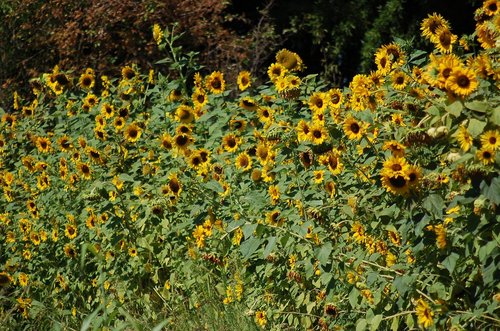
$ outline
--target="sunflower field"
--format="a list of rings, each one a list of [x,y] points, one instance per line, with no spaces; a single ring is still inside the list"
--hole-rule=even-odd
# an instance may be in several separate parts
[[[197,64],[196,53],[186,52],[176,43],[180,35],[175,26],[152,26],[152,37],[166,57],[157,63],[171,68],[167,73],[130,64],[122,68],[120,77],[99,76],[92,67],[68,73],[58,67],[31,82],[32,96],[25,99],[14,92],[12,109],[0,109],[0,323],[1,330],[418,330],[484,330],[500,328],[500,257],[499,252],[500,150],[500,10],[498,0],[487,0],[475,11],[476,28],[470,35],[456,36],[446,18],[434,12],[421,22],[421,33],[435,49],[431,52],[415,50],[403,39],[380,47],[373,56],[377,70],[355,76],[346,87],[330,86],[316,74],[303,75],[306,64],[293,50],[281,49],[266,72],[267,82],[258,85],[248,70],[240,72],[236,81],[226,81],[223,70],[208,71]]]

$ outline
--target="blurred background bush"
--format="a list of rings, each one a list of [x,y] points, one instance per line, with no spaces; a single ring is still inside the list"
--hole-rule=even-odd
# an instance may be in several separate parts
[[[11,102],[9,95],[15,90],[21,90],[28,80],[50,70],[58,63],[63,70],[81,71],[84,67],[92,67],[100,74],[117,74],[123,65],[135,63],[145,70],[161,57],[151,38],[151,28],[154,23],[164,26],[177,22],[184,33],[181,43],[185,50],[199,52],[199,62],[211,70],[223,70],[229,79],[234,79],[238,71],[245,69],[255,74],[272,62],[272,57],[278,49],[285,47],[301,55],[310,73],[320,73],[329,82],[342,87],[355,73],[367,72],[372,68],[374,50],[381,45],[392,41],[393,36],[413,41],[413,47],[426,49],[420,37],[419,24],[429,13],[437,12],[445,16],[450,22],[454,33],[459,35],[474,29],[473,8],[480,2],[472,0],[445,1],[369,0],[344,1],[336,0],[318,0],[310,1],[288,0],[223,1],[217,0],[85,0],[81,1],[61,0],[0,0],[0,14],[3,19],[0,26],[0,106],[8,109]]]

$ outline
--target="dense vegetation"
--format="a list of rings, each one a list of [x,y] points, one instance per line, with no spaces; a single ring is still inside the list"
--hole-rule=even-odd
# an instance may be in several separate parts
[[[104,74],[107,67],[67,70],[57,65],[31,82],[30,94],[12,93],[8,107],[0,110],[0,325],[7,329],[259,330],[495,329],[499,327],[499,196],[500,137],[499,50],[500,12],[498,0],[487,0],[474,11],[475,28],[469,35],[457,36],[444,16],[430,12],[417,26],[429,50],[417,50],[401,39],[375,49],[371,73],[354,75],[342,89],[319,75],[306,72],[309,63],[296,52],[283,48],[272,54],[272,63],[256,77],[241,59],[233,59],[241,67],[232,79],[221,67],[211,71],[199,64],[200,53],[184,46],[181,24],[154,24],[148,31],[152,53],[165,54],[149,71],[134,62],[120,67],[119,75]]]

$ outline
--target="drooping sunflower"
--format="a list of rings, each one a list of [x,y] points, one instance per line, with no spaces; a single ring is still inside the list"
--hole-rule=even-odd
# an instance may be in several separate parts
[[[223,137],[222,146],[226,151],[231,153],[236,151],[240,144],[241,144],[242,140],[241,138],[232,133],[230,133]]]
[[[267,143],[263,142],[259,142],[257,146],[256,145],[255,155],[259,161],[263,166],[267,164],[271,160],[272,156],[272,153],[271,148]]]
[[[498,130],[491,130],[484,132],[480,137],[480,139],[482,147],[488,149],[496,151],[500,148],[500,134]]]
[[[176,173],[171,173],[168,177],[168,182],[167,184],[170,191],[174,196],[179,197],[179,196],[183,189],[182,186],[181,182],[180,182]]]
[[[258,107],[258,105],[255,101],[255,100],[250,97],[244,97],[240,100],[239,105],[239,106],[246,110],[251,111],[255,111]]]
[[[405,151],[406,147],[402,144],[394,140],[390,140],[383,143],[382,150],[390,150],[393,156],[402,157],[405,155]]]
[[[487,21],[476,25],[476,28],[477,38],[483,49],[488,49],[495,48],[496,46],[496,42],[498,39],[500,33],[497,29],[491,28]]]
[[[250,170],[252,166],[252,160],[250,156],[249,156],[247,152],[242,152],[236,157],[235,162],[235,167],[244,172]]]
[[[142,133],[142,130],[137,124],[133,123],[131,124],[129,124],[124,131],[124,138],[129,142],[136,142],[140,137]]]
[[[309,129],[310,129],[309,138],[312,143],[316,145],[322,144],[324,141],[328,139],[329,135],[327,130],[322,122],[318,121],[312,123]]]
[[[468,68],[455,68],[452,72],[446,82],[446,88],[450,90],[455,94],[460,96],[465,97],[469,95],[477,89],[478,85],[478,81],[476,75],[472,69]]]
[[[286,68],[287,70],[294,71],[299,71],[303,68],[303,63],[300,57],[294,52],[292,52],[286,49],[282,49],[276,53],[276,62],[280,64]]]
[[[348,139],[351,140],[360,140],[362,137],[364,133],[365,129],[365,124],[357,120],[353,117],[352,116],[348,116],[345,120],[343,126],[344,133],[346,134]]]
[[[173,140],[171,135],[167,133],[164,133],[160,138],[160,144],[164,149],[169,150],[173,148]]]
[[[250,87],[251,83],[251,76],[250,72],[246,71],[241,71],[238,75],[237,80],[237,84],[240,91],[243,91]]]
[[[212,93],[215,94],[219,94],[225,91],[225,81],[223,77],[223,73],[219,71],[214,71],[206,78],[205,85],[208,90]]]
[[[448,21],[443,18],[440,14],[434,13],[432,15],[428,14],[428,17],[423,20],[420,28],[422,32],[422,36],[432,41],[436,38],[438,29],[444,27],[449,29],[449,25]]]
[[[76,248],[75,248],[73,244],[66,244],[64,247],[64,252],[67,257],[72,258],[76,258],[77,254]]]
[[[169,94],[169,101],[173,102],[180,101],[183,97],[182,91],[179,89],[173,89]]]
[[[406,60],[406,56],[404,52],[400,46],[398,44],[394,43],[390,43],[390,44],[383,45],[381,48],[385,53],[390,61],[391,67],[400,66],[404,64]]]
[[[279,226],[283,224],[284,222],[284,218],[279,216],[281,215],[281,214],[279,210],[272,210],[274,211],[267,212],[266,215],[266,223],[276,226]]]
[[[334,151],[331,151],[327,153],[322,155],[321,155],[319,159],[320,163],[328,167],[328,168],[332,175],[337,175],[341,173],[344,167],[343,163],[341,161],[339,153]]]

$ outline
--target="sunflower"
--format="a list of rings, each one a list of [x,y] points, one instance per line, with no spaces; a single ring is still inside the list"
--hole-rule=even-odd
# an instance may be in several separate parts
[[[191,97],[195,108],[201,108],[205,106],[208,102],[208,97],[205,91],[206,90],[204,90],[200,88],[196,88]]]
[[[391,69],[394,66],[402,66],[405,62],[405,54],[399,45],[395,43],[389,43],[391,44],[384,45],[381,47],[382,51],[386,54],[389,60]]]
[[[137,141],[140,137],[142,133],[142,131],[140,127],[137,124],[133,123],[129,125],[128,125],[126,129],[124,131],[124,136],[127,141],[132,142],[132,143]]]
[[[57,142],[61,151],[66,152],[70,151],[73,147],[71,140],[67,135],[64,135],[58,139]]]
[[[260,107],[257,112],[259,119],[261,122],[267,124],[272,123],[273,119],[274,110],[272,108],[268,107]]]
[[[309,140],[310,128],[310,123],[307,122],[303,120],[300,120],[296,127],[297,137],[298,141],[305,141]]]
[[[284,67],[288,70],[293,71],[299,71],[302,69],[303,63],[301,59],[297,54],[286,49],[282,49],[276,53],[276,62]]]
[[[316,112],[320,112],[322,113],[327,108],[329,100],[328,99],[328,93],[316,92],[309,97],[309,103],[308,101],[309,108],[311,111]]]
[[[280,214],[281,214],[279,210],[274,210],[270,212],[267,212],[266,215],[266,223],[276,226],[279,226],[283,224],[284,220],[284,218],[280,218]]]
[[[287,92],[289,89],[289,82],[286,76],[279,76],[273,81],[277,92],[283,97],[286,97],[287,93]]]
[[[86,163],[79,162],[78,164],[77,162],[77,168],[82,176],[83,176],[83,178],[88,180],[91,179],[92,171],[89,165]]]
[[[226,151],[231,153],[237,150],[242,141],[243,140],[239,137],[231,133],[230,133],[223,137],[222,146]]]
[[[341,90],[337,88],[333,89],[331,89],[327,92],[329,101],[329,106],[334,109],[339,109],[341,106],[343,102],[343,95]]]
[[[482,7],[486,15],[490,16],[494,16],[498,13],[500,12],[500,8],[498,0],[485,0]]]
[[[72,258],[76,258],[77,254],[77,252],[73,244],[66,244],[64,247],[64,252],[67,257]]]
[[[451,53],[453,45],[455,44],[458,38],[456,35],[452,34],[448,27],[442,26],[436,30],[436,35],[433,41],[437,49],[442,53]]]
[[[496,42],[498,39],[499,32],[495,29],[494,31],[489,25],[488,22],[483,22],[485,23],[479,24],[476,27],[477,38],[483,49],[488,49],[495,48],[496,46]]]
[[[124,128],[126,120],[122,117],[116,117],[113,122],[114,127],[117,132],[122,130]]]
[[[466,152],[472,147],[473,143],[473,138],[471,134],[470,134],[465,126],[461,125],[458,129],[455,135],[456,138],[459,143],[461,149],[465,152]]]
[[[418,324],[424,326],[422,327],[427,328],[433,325],[433,318],[434,314],[427,303],[421,297],[419,300],[418,298],[416,305],[416,309],[415,307],[418,323]]]
[[[377,67],[377,73],[378,71],[381,75],[385,75],[389,73],[392,67],[392,63],[389,57],[385,51],[381,48],[380,48],[376,51],[375,56],[375,63]]]
[[[250,87],[251,83],[251,76],[250,72],[246,71],[241,71],[238,75],[237,80],[237,84],[240,91],[243,91]]]
[[[312,123],[310,127],[309,138],[313,144],[318,145],[322,144],[327,138],[328,140],[328,132],[322,122],[317,121]]]
[[[485,132],[480,136],[480,140],[483,148],[484,148],[496,151],[500,148],[500,133],[496,130],[490,130]]]
[[[416,165],[409,165],[408,170],[407,168],[406,174],[408,177],[408,185],[412,188],[417,187],[420,182],[422,178],[422,171],[420,167]]]
[[[479,160],[485,165],[491,164],[495,162],[495,151],[494,149],[483,146],[481,149],[476,152],[476,155]]]
[[[44,170],[37,178],[37,187],[42,191],[46,189],[50,186],[50,178]]]
[[[88,93],[86,97],[83,99],[83,103],[89,106],[89,108],[93,108],[99,101],[96,95],[92,94],[93,93]]]
[[[82,74],[79,79],[79,86],[84,89],[87,90],[89,90],[93,88],[95,84],[95,79],[94,75],[86,72]]]
[[[192,144],[193,143],[193,139],[190,135],[182,133],[179,133],[174,136],[173,140],[173,144],[175,148],[178,152],[184,152],[187,150],[188,146]]]
[[[387,174],[391,175],[400,174],[406,176],[407,170],[408,172],[409,166],[405,158],[403,157],[393,156],[388,159],[384,161],[383,166],[381,173],[382,175]]]
[[[67,238],[72,239],[76,238],[77,234],[77,227],[76,227],[72,224],[66,224],[65,229],[65,234]]]
[[[363,135],[365,130],[365,126],[362,122],[358,122],[354,117],[350,116],[345,119],[343,126],[344,133],[346,134],[348,139],[351,140],[359,140],[361,139]]]
[[[50,152],[51,148],[51,140],[50,142],[49,138],[43,137],[38,137],[36,140],[36,146],[39,151],[43,153],[47,153]]]
[[[169,190],[174,196],[178,197],[182,191],[182,186],[178,178],[176,173],[171,173],[168,177],[168,181],[167,185]]]
[[[176,109],[175,114],[175,120],[182,123],[191,123],[194,119],[194,109],[187,105],[181,105]]]
[[[402,114],[398,113],[393,113],[395,114],[391,114],[391,122],[396,125],[401,126],[406,126],[404,122],[404,119]]]
[[[219,94],[225,91],[225,82],[223,77],[223,73],[222,73],[218,71],[213,71],[206,79],[205,84],[207,89],[214,94]]]
[[[408,193],[409,189],[409,184],[408,177],[403,173],[398,172],[396,173],[390,173],[382,174],[382,185],[386,188],[387,192],[390,192],[394,194],[404,195]]]
[[[274,205],[279,201],[280,195],[280,191],[278,186],[274,185],[270,185],[268,188],[268,192],[271,200],[271,204]]]
[[[284,77],[287,71],[287,69],[282,65],[278,63],[272,63],[268,68],[267,73],[271,81],[274,82],[279,78],[282,77]]]
[[[271,148],[269,145],[264,142],[260,142],[256,147],[255,155],[259,161],[263,166],[267,164],[271,161],[273,157],[272,153]]]
[[[250,97],[244,97],[240,100],[239,105],[239,106],[246,110],[251,111],[256,111],[254,110],[258,109],[258,104]]]
[[[341,173],[344,167],[343,163],[342,163],[338,152],[332,151],[331,151],[326,154],[320,156],[319,161],[322,165],[327,166],[332,175],[337,175]]]
[[[468,68],[459,68],[453,70],[446,82],[446,88],[450,90],[455,94],[460,96],[465,97],[469,95],[477,89],[478,85],[478,81],[476,75],[472,69]]]
[[[405,155],[405,151],[406,147],[402,144],[394,140],[390,140],[383,143],[382,150],[390,150],[392,155],[398,157],[402,157]]]
[[[39,246],[41,242],[40,236],[37,232],[33,231],[30,234],[30,239],[31,241],[35,246]]]
[[[440,14],[434,13],[432,15],[428,14],[428,17],[423,20],[420,28],[422,32],[422,36],[432,41],[437,37],[437,32],[439,28],[449,28],[449,24],[447,20],[445,20]]]
[[[128,66],[123,67],[121,70],[122,79],[126,80],[130,80],[134,79],[137,75],[137,73],[132,67],[127,65]]]
[[[397,70],[395,71],[394,71],[391,77],[392,81],[392,85],[394,89],[399,90],[403,90],[407,85],[409,81],[409,77],[402,71],[401,70]]]
[[[171,135],[167,133],[165,133],[161,136],[160,141],[161,148],[162,147],[166,149],[169,150],[173,148],[173,140]]]
[[[180,101],[182,99],[183,95],[182,96],[182,91],[178,89],[173,89],[175,90],[170,91],[168,99],[172,102]]]
[[[231,130],[243,131],[246,127],[246,121],[242,119],[231,119],[229,123]]]
[[[114,106],[108,103],[104,103],[101,107],[101,114],[107,119],[109,119],[113,117],[114,115],[114,110],[115,112]]]
[[[7,272],[3,271],[4,272],[0,272],[0,287],[4,287],[12,283],[13,279],[11,275]]]

